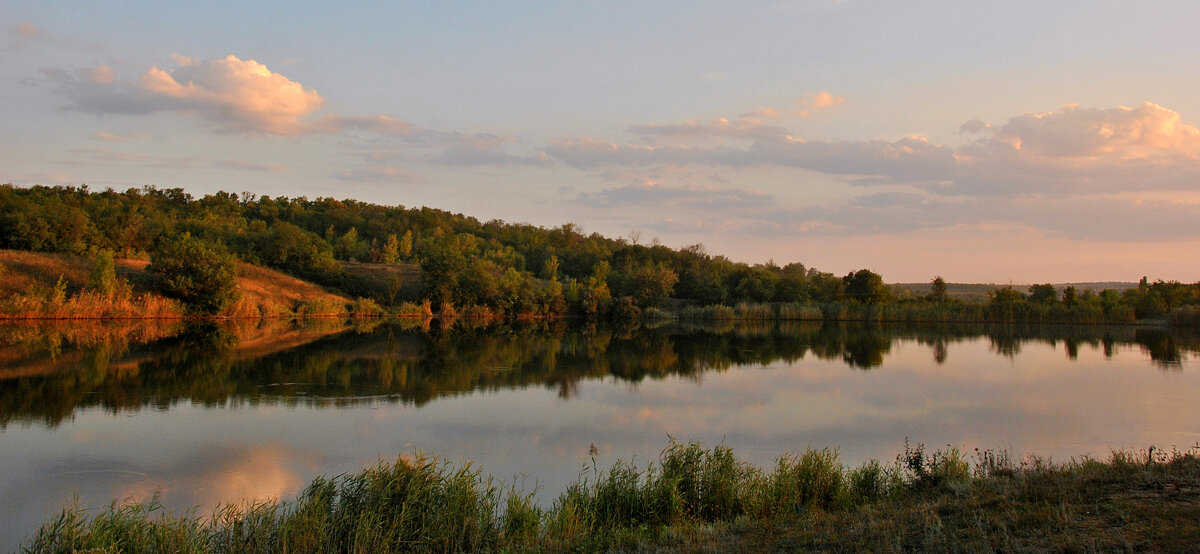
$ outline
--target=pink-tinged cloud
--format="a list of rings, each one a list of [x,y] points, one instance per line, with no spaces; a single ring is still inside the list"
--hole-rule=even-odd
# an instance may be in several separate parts
[[[132,140],[149,138],[149,135],[140,133],[122,134],[115,134],[106,132],[96,131],[89,134],[90,138],[108,142],[126,142]]]
[[[330,114],[315,122],[310,129],[314,132],[336,134],[351,130],[361,130],[381,134],[403,137],[410,137],[420,134],[424,131],[409,122],[396,119],[386,115],[368,116],[341,116]]]
[[[14,26],[14,32],[21,37],[30,39],[37,38],[46,34],[43,30],[29,23],[22,23]]]
[[[832,107],[840,104],[846,101],[844,97],[834,95],[826,91],[822,91],[803,98],[797,102],[799,108],[790,112],[806,117],[810,116],[814,110],[819,110]]]
[[[168,71],[154,66],[142,76],[137,84],[138,88],[151,96],[166,100],[165,104],[177,110],[193,111],[225,128],[235,131],[256,131],[276,134],[293,135],[307,132],[308,126],[300,121],[319,107],[324,101],[317,92],[270,70],[264,65],[253,60],[241,60],[230,54],[227,58],[199,61],[177,56],[178,68]]]
[[[114,82],[115,78],[115,71],[111,68],[107,66],[100,66],[95,68],[85,69],[80,71],[80,76],[88,82],[96,84],[110,84]]]
[[[895,141],[808,141],[792,137],[779,128],[766,126],[742,128],[684,123],[680,125],[634,128],[643,134],[652,132],[659,137],[677,137],[675,142],[662,145],[620,145],[584,137],[552,143],[546,150],[547,154],[577,168],[648,167],[667,164],[741,167],[758,166],[780,166],[801,168],[836,175],[879,177],[891,182],[943,181],[953,176],[954,160],[952,149],[931,143],[918,137],[908,137]],[[734,147],[721,144],[695,146],[696,138],[706,136],[719,144],[724,137],[757,137],[749,147]]]
[[[805,101],[805,105],[810,108],[819,109],[835,106],[844,102],[845,98],[840,96],[836,96],[826,91],[821,91],[811,96]]]
[[[257,132],[285,135],[303,134],[310,131],[310,125],[301,120],[322,105],[323,100],[319,94],[253,60],[241,60],[231,54],[225,58],[199,61],[180,56],[173,56],[179,66],[171,71],[154,66],[134,81],[120,80],[111,68],[103,66],[71,72],[62,69],[48,68],[41,70],[56,87],[56,91],[72,100],[66,109],[102,114],[148,114],[162,112],[179,112],[192,113],[212,122],[223,132]]]
[[[987,194],[1023,193],[1114,192],[1137,190],[1194,190],[1200,187],[1200,129],[1184,122],[1178,112],[1150,102],[1145,102],[1136,108],[1120,107],[1107,109],[1081,108],[1073,103],[1056,112],[1023,114],[997,126],[974,122],[964,125],[964,130],[986,134],[983,138],[956,151],[957,174],[952,184],[938,190],[947,193]]]
[[[749,114],[734,119],[720,118],[710,122],[687,121],[676,124],[648,124],[632,126],[629,131],[641,135],[664,137],[671,137],[679,139],[702,139],[709,141],[721,139],[766,140],[779,140],[789,138],[787,130],[781,127],[764,124],[761,119],[756,118]]]
[[[1106,193],[1135,190],[1194,190],[1200,187],[1200,129],[1183,121],[1179,112],[1148,102],[1136,108],[1080,108],[1071,104],[1057,112],[1021,115],[998,127],[976,119],[963,124],[961,131],[984,136],[976,141],[958,148],[937,144],[915,135],[896,140],[836,141],[794,138],[788,130],[745,114],[736,120],[719,119],[711,123],[645,124],[629,128],[641,140],[626,145],[583,137],[553,142],[545,149],[548,155],[580,169],[646,168],[667,165],[744,167],[755,166],[795,167],[848,178],[851,183],[864,185],[913,184],[935,194],[997,195],[1039,193]]]

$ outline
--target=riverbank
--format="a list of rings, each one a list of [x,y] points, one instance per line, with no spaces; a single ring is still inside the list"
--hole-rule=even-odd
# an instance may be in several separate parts
[[[213,514],[168,515],[156,502],[118,506],[94,514],[69,507],[23,546],[29,552],[62,552],[83,550],[164,552],[459,551],[776,551],[780,550],[1087,551],[1102,550],[1195,551],[1200,539],[1200,449],[1114,453],[1106,459],[1077,458],[1061,464],[1034,457],[1017,461],[1002,452],[978,451],[967,454],[951,447],[930,453],[920,445],[908,447],[891,464],[873,461],[856,468],[842,467],[835,452],[824,448],[782,458],[767,472],[739,460],[729,448],[672,443],[649,468],[619,462],[608,468],[588,467],[549,508],[533,505],[531,492],[504,486],[470,465],[458,466],[420,455],[366,469],[362,473],[315,479],[296,500],[217,509]]]

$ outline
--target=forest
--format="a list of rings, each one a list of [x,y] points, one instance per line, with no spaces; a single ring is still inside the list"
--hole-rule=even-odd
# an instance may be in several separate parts
[[[380,313],[531,317],[583,316],[622,319],[647,318],[948,321],[1057,321],[1087,323],[1159,320],[1188,325],[1200,324],[1200,285],[1143,278],[1136,289],[1092,291],[1039,283],[1021,291],[1011,286],[991,289],[985,302],[965,301],[948,295],[945,280],[933,276],[927,294],[902,293],[886,285],[882,275],[865,268],[840,276],[794,262],[750,264],[707,253],[702,243],[675,249],[657,243],[587,234],[571,222],[552,228],[494,220],[488,221],[427,207],[385,206],[347,199],[263,196],[222,192],[196,198],[177,187],[92,191],[86,186],[24,186],[0,185],[0,249],[69,254],[93,259],[96,275],[87,285],[109,295],[122,283],[113,283],[113,258],[150,260],[146,270],[159,278],[158,286],[197,315],[222,315],[236,298],[234,261],[268,267],[314,283]]]

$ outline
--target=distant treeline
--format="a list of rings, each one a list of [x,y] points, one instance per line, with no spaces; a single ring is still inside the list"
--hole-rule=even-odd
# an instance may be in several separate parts
[[[947,296],[944,280],[933,279],[928,295],[896,294],[878,274],[864,268],[841,277],[795,263],[746,264],[707,254],[701,244],[677,249],[584,233],[570,222],[555,228],[477,219],[433,208],[389,207],[352,200],[289,198],[220,192],[197,199],[178,188],[91,191],[86,187],[19,187],[0,185],[0,248],[90,256],[110,265],[109,256],[150,258],[149,270],[161,275],[163,289],[184,301],[196,313],[220,313],[233,299],[232,259],[278,269],[347,295],[371,300],[390,312],[428,302],[434,312],[467,315],[550,316],[567,315],[631,317],[664,314],[723,319],[729,312],[705,306],[760,306],[743,313],[782,319],[862,319],[922,321],[1030,321],[1119,322],[1170,316],[1176,323],[1200,323],[1200,285],[1145,280],[1136,289],[1095,293],[1037,285],[1024,292],[1010,287],[992,290],[986,303],[967,302]]]

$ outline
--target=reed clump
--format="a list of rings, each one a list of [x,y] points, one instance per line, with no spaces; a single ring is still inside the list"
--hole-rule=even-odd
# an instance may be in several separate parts
[[[780,457],[770,472],[738,459],[729,447],[671,442],[656,461],[642,468],[620,460],[603,471],[593,461],[548,509],[536,506],[531,492],[504,487],[469,464],[456,465],[419,454],[365,469],[361,473],[315,479],[295,500],[220,507],[208,516],[170,514],[154,499],[142,504],[113,505],[92,515],[74,505],[46,524],[22,548],[29,552],[127,551],[150,552],[472,552],[641,550],[928,550],[1028,550],[1083,549],[1188,550],[1200,546],[1200,531],[1192,523],[1200,512],[1200,445],[1187,451],[1116,451],[1105,462],[1085,456],[1059,465],[1035,456],[1016,462],[1006,452],[974,451],[974,468],[962,451],[951,446],[928,454],[923,445],[909,446],[890,465],[873,460],[851,470],[840,463],[836,449],[814,449]]]

